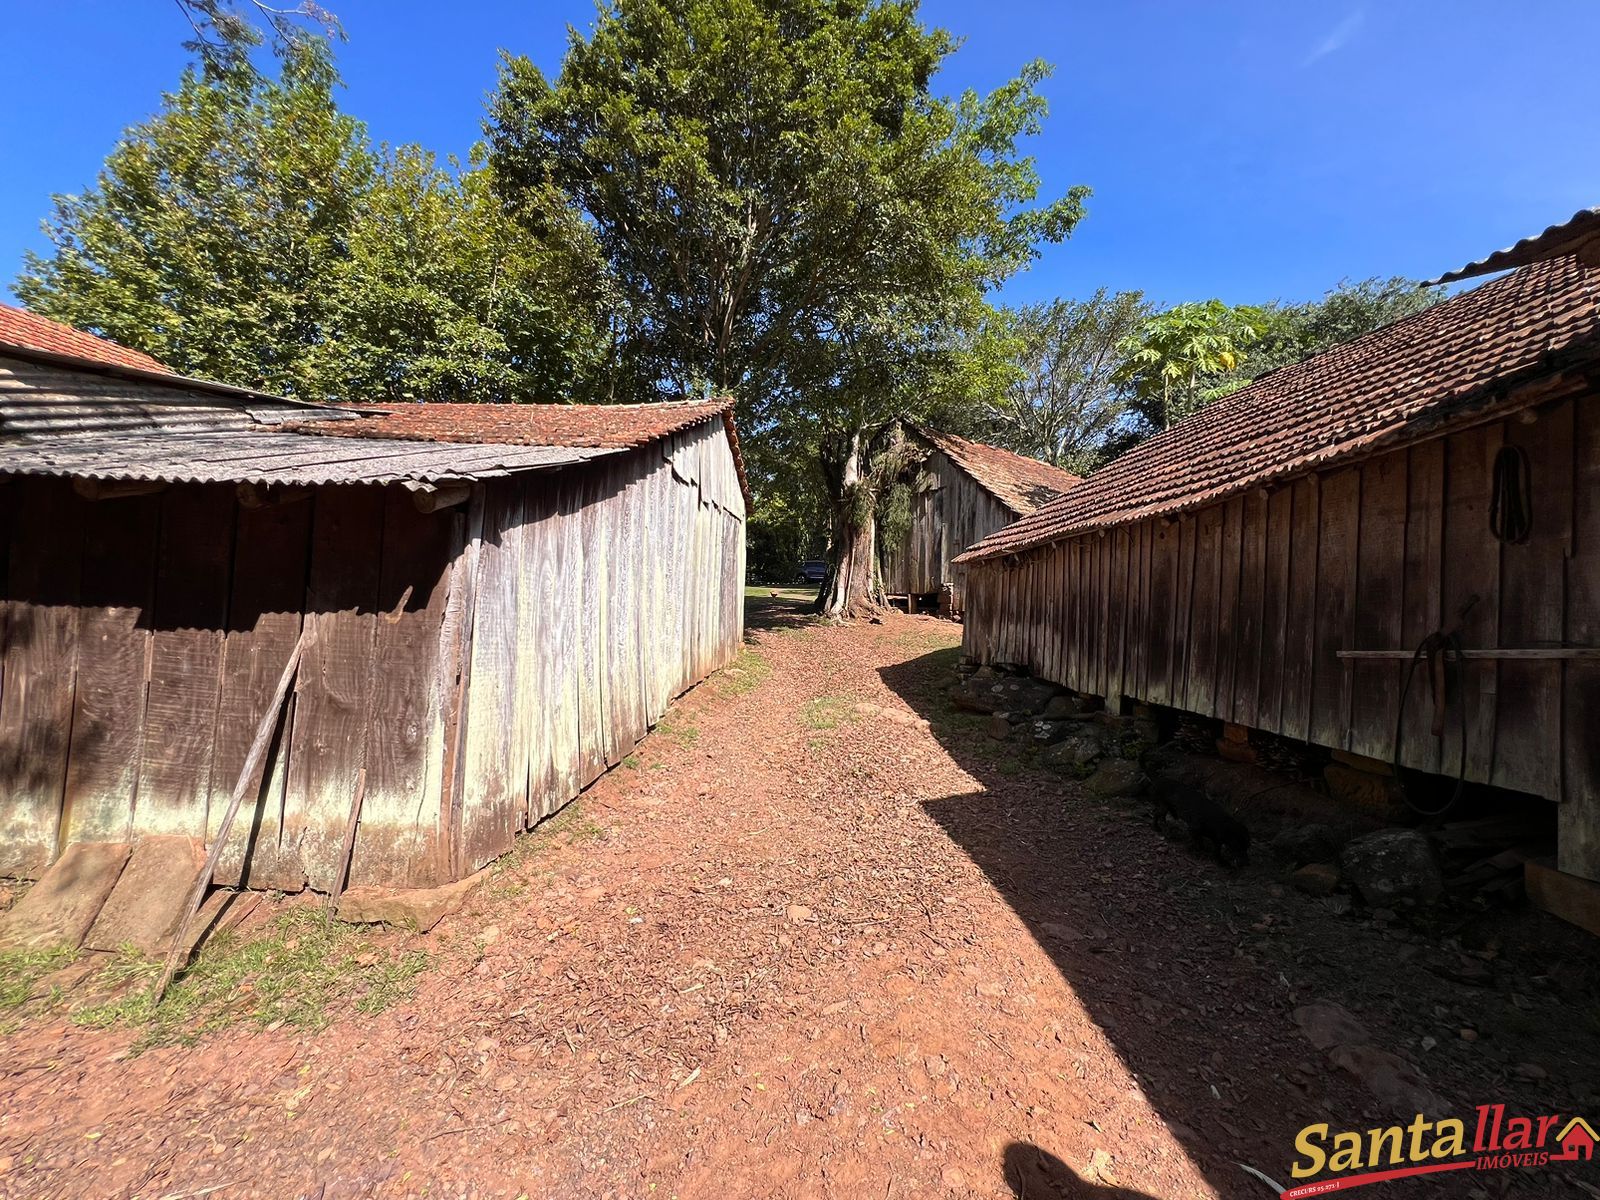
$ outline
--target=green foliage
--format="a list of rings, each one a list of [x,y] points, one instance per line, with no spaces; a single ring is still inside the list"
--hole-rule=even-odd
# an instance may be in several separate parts
[[[592,233],[562,198],[545,189],[524,195],[519,221],[512,221],[483,168],[442,167],[416,146],[375,152],[362,123],[340,111],[330,42],[312,32],[273,29],[277,78],[262,74],[249,55],[261,36],[235,13],[197,2],[197,64],[150,120],[125,132],[90,190],[55,198],[50,256],[28,255],[14,290],[33,310],[146,351],[183,373],[316,399],[559,400],[585,396],[602,385],[611,293]],[[319,10],[303,5],[280,12],[285,22]]]
[[[145,350],[182,372],[275,391],[309,392],[307,355],[325,324],[330,297],[326,283],[344,251],[362,196],[372,182],[375,163],[362,125],[339,111],[333,94],[339,82],[327,40],[308,36],[278,48],[279,78],[267,80],[239,59],[210,59],[185,73],[177,91],[165,96],[158,115],[127,131],[105,163],[96,185],[81,196],[57,196],[53,218],[45,226],[56,250],[48,259],[29,253],[14,290],[26,304],[38,312]]]
[[[1299,361],[1366,334],[1426,308],[1443,297],[1441,291],[1404,278],[1396,277],[1385,280],[1374,278],[1352,283],[1345,280],[1319,300],[1296,305],[1269,304],[1265,309],[1268,325],[1250,355],[1250,377]]]
[[[1254,306],[1229,306],[1217,299],[1180,305],[1148,317],[1124,345],[1125,358],[1121,375],[1134,389],[1134,406],[1149,425],[1166,429],[1195,412],[1211,398],[1205,382],[1212,376],[1237,371],[1247,358],[1247,348],[1258,340],[1269,324],[1265,310]]]
[[[539,237],[510,219],[484,168],[440,167],[429,153],[408,145],[386,156],[361,204],[349,238],[347,255],[332,268],[325,328],[309,355],[311,374],[323,394],[375,400],[561,401],[588,398],[584,385],[602,375],[604,331],[597,314],[609,300],[605,272],[590,232],[558,197],[543,197]]]
[[[508,58],[492,106],[490,163],[514,206],[553,183],[590,220],[620,292],[618,336],[628,374],[643,384],[738,391],[756,480],[782,480],[808,459],[818,466],[785,495],[790,513],[814,508],[807,490],[821,493],[833,515],[835,548],[863,527],[846,508],[846,493],[869,468],[870,442],[897,415],[927,415],[964,389],[966,336],[985,315],[984,293],[1032,261],[1040,242],[1065,238],[1081,215],[1085,188],[1037,208],[1038,175],[1018,145],[1041,128],[1045,66],[1036,63],[989,96],[936,97],[929,81],[956,44],[949,33],[920,24],[915,3],[863,0],[620,0],[604,7],[590,38],[573,32],[559,78],[550,80],[526,58]]]
[[[25,1004],[33,994],[41,979],[71,962],[75,957],[74,951],[66,947],[18,948],[0,950],[0,1030],[9,1013]]]
[[[994,333],[1004,346],[1003,359],[1016,364],[1011,378],[988,394],[989,439],[1016,451],[1084,475],[1095,467],[1129,423],[1130,387],[1123,373],[1123,345],[1141,329],[1152,311],[1139,292],[1108,293],[1102,288],[1086,301],[1058,300],[999,313]]]

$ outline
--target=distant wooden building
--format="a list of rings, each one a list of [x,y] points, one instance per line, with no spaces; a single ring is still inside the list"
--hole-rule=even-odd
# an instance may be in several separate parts
[[[993,446],[910,425],[906,435],[925,449],[926,455],[912,486],[911,521],[903,536],[882,547],[883,590],[890,596],[937,603],[948,585],[953,609],[958,614],[963,608],[960,573],[951,569],[952,559],[965,548],[1036,509],[1080,482],[1080,477],[1046,463]]]
[[[218,881],[287,890],[330,887],[339,869],[344,828],[358,784],[366,789],[349,882],[423,887],[463,876],[509,848],[515,835],[558,808],[631,750],[677,695],[731,659],[741,646],[745,503],[742,465],[727,401],[621,406],[415,405],[383,412],[310,406],[172,375],[151,359],[9,308],[0,315],[0,876],[36,877],[73,841],[125,841],[150,832],[211,839],[278,677],[304,628],[312,633],[260,787],[235,826]]]
[[[1426,670],[1418,672],[1407,706],[1400,758],[1407,767],[1454,776],[1465,744],[1466,778],[1558,801],[1561,870],[1600,880],[1600,337],[1600,256],[1555,237],[1551,257],[1526,242],[1477,269],[1522,269],[1317,357],[1273,372],[1122,456],[1046,507],[982,541],[957,560],[967,570],[966,652],[985,662],[1009,661],[1083,693],[1161,704],[1384,761],[1393,759],[1403,680],[1414,651],[1435,631],[1457,636],[1466,654],[1437,737]]]

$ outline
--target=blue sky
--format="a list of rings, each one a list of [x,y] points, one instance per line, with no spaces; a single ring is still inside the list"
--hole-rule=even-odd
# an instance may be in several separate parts
[[[1089,216],[1075,236],[1006,289],[1013,301],[1085,294],[1097,287],[1140,288],[1164,303],[1218,296],[1230,302],[1312,298],[1345,277],[1438,274],[1600,201],[1600,76],[1592,57],[1600,38],[1600,7],[1591,0],[1543,0],[1538,4],[1451,0],[1345,3],[988,0],[926,0],[924,16],[966,38],[937,83],[945,90],[994,87],[1035,55],[1055,63],[1048,130],[1033,148],[1049,192],[1082,182],[1096,189]],[[176,5],[158,0],[53,0],[10,6],[5,18],[9,103],[0,125],[0,282],[14,278],[23,248],[45,246],[38,229],[52,192],[82,189],[124,127],[148,115],[182,68],[185,26]],[[586,29],[595,12],[589,0],[454,0],[324,0],[343,20],[351,41],[341,49],[347,109],[367,121],[375,138],[463,153],[476,137],[500,47],[557,67],[570,21]]]

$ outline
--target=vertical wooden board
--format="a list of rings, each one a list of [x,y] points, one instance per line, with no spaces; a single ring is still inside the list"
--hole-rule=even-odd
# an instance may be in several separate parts
[[[1285,678],[1287,667],[1293,515],[1295,488],[1282,486],[1267,496],[1264,513],[1266,536],[1262,578],[1261,647],[1255,714],[1255,726],[1274,733],[1286,732],[1283,707]]]
[[[146,660],[150,641],[149,617],[154,585],[160,506],[159,496],[140,496],[86,505],[76,687],[59,843],[63,847],[75,841],[127,841],[134,811],[144,716]]]
[[[551,645],[552,757],[556,768],[552,793],[561,804],[576,796],[584,784],[582,728],[582,639],[584,555],[582,543],[583,495],[579,470],[563,470],[559,476],[557,522],[551,552],[555,576],[549,585],[556,614]]]
[[[465,868],[473,871],[509,849],[526,816],[529,762],[528,727],[518,725],[518,690],[522,642],[519,623],[523,567],[524,483],[519,479],[489,481],[486,492],[483,539],[478,558],[469,678],[465,708],[464,769],[460,846]]]
[[[272,700],[280,676],[300,636],[306,593],[312,502],[305,501],[253,509],[239,508],[236,513],[234,562],[225,636],[207,835],[214,839],[259,725]],[[215,875],[220,885],[297,891],[305,885],[305,873],[295,844],[285,839],[283,826],[288,746],[293,700],[285,704],[258,791],[240,808]]]
[[[1094,641],[1095,693],[1107,698],[1112,694],[1108,682],[1110,666],[1109,658],[1115,647],[1115,639],[1112,633],[1111,582],[1111,557],[1112,535],[1108,532],[1102,532],[1094,540],[1097,617]]]
[[[1235,495],[1223,504],[1218,594],[1217,641],[1213,711],[1221,720],[1238,722],[1234,704],[1235,681],[1239,672],[1241,621],[1240,603],[1244,532],[1244,496]]]
[[[1193,620],[1199,543],[1199,524],[1196,516],[1191,513],[1178,517],[1178,558],[1174,589],[1174,601],[1170,615],[1172,648],[1170,659],[1168,689],[1175,707],[1188,708],[1188,677],[1194,652],[1195,629]]]
[[[1353,649],[1394,650],[1402,647],[1404,598],[1405,536],[1408,500],[1407,451],[1399,450],[1368,461],[1360,468],[1356,587],[1352,603]],[[1351,663],[1347,749],[1383,761],[1392,758],[1403,666],[1396,660],[1359,660]]]
[[[1268,503],[1266,495],[1258,489],[1244,497],[1241,518],[1241,541],[1238,603],[1235,620],[1236,628],[1232,720],[1249,728],[1259,728],[1257,700],[1260,690],[1263,650],[1263,614],[1267,587],[1266,566],[1268,523]]]
[[[1138,524],[1138,555],[1137,580],[1134,601],[1134,624],[1132,640],[1132,652],[1134,664],[1134,682],[1130,693],[1142,700],[1150,699],[1150,665],[1152,630],[1155,624],[1150,591],[1152,550],[1155,542],[1156,522],[1147,520]]]
[[[1320,525],[1321,477],[1313,474],[1293,481],[1292,523],[1290,537],[1287,618],[1286,622],[1282,695],[1282,732],[1289,737],[1311,741],[1313,658],[1316,643]]]
[[[1311,740],[1323,745],[1343,749],[1349,748],[1352,664],[1337,657],[1337,651],[1351,648],[1359,548],[1360,469],[1354,467],[1332,472],[1322,480],[1320,535],[1318,549],[1318,589],[1315,625],[1316,643],[1313,658]]]
[[[1444,627],[1441,612],[1441,593],[1443,568],[1443,515],[1445,499],[1445,440],[1435,439],[1413,445],[1408,455],[1404,574],[1399,647],[1411,653],[1430,635]],[[1440,741],[1432,732],[1432,706],[1426,669],[1420,665],[1413,676],[1405,704],[1402,752],[1405,765],[1436,773],[1441,769]],[[1396,676],[1396,689],[1403,689],[1410,665],[1402,661]]]
[[[562,792],[563,724],[571,721],[573,710],[562,708],[567,699],[561,688],[562,667],[557,658],[566,616],[563,611],[559,574],[562,528],[560,481],[542,471],[526,478],[518,581],[516,674],[514,716],[528,750],[522,823],[529,828],[571,798]]]
[[[366,790],[349,878],[352,884],[422,887],[442,883],[446,815],[443,810],[444,707],[438,655],[449,592],[449,573],[456,549],[455,520],[450,512],[420,514],[404,488],[384,488],[378,606],[373,628],[371,701],[365,731]]]
[[[611,739],[607,690],[608,629],[609,625],[608,572],[610,526],[608,520],[609,464],[602,459],[581,469],[583,473],[582,515],[583,583],[583,619],[581,624],[582,668],[579,703],[580,720],[582,783],[585,787],[606,769]]]
[[[60,813],[67,770],[78,639],[80,580],[85,502],[76,497],[66,480],[27,480],[17,482],[7,574],[6,639],[1,651],[4,687],[0,694],[0,842],[0,877],[37,878],[57,855]]]
[[[1515,648],[1545,648],[1564,644],[1565,566],[1572,545],[1574,485],[1574,426],[1572,405],[1562,404],[1542,412],[1535,424],[1513,419],[1506,426],[1506,444],[1521,447],[1530,462],[1532,525],[1525,543],[1501,545],[1502,600],[1499,621],[1499,646]],[[1493,783],[1559,801],[1562,795],[1561,699],[1563,670],[1559,661],[1522,661],[1500,663]]]
[[[1183,708],[1205,715],[1215,715],[1218,637],[1222,547],[1223,505],[1212,505],[1200,511],[1194,521],[1194,551],[1192,563],[1188,642]]]
[[[363,765],[370,700],[375,614],[378,598],[384,497],[379,487],[320,488],[313,502],[310,560],[307,576],[306,621],[313,630],[299,668],[290,745],[284,816],[284,843],[296,847],[310,885],[322,891],[331,887],[337,873],[348,814]]]
[[[1493,459],[1503,443],[1503,430],[1497,425],[1465,431],[1447,438],[1445,453],[1444,571],[1441,598],[1441,626],[1458,634],[1467,649],[1495,648],[1498,644],[1500,597],[1500,548],[1489,529]],[[1461,769],[1461,723],[1464,711],[1466,726],[1466,771],[1469,779],[1486,783],[1491,775],[1498,696],[1498,669],[1494,661],[1467,661],[1457,675],[1461,684],[1448,709],[1441,746],[1441,773],[1454,777]]]
[[[1600,663],[1575,661],[1565,665],[1562,705],[1564,783],[1558,834],[1558,866],[1563,871],[1600,881],[1600,739],[1593,733],[1600,724]],[[1566,639],[1574,646],[1600,647],[1600,407],[1591,396],[1574,403],[1574,432],[1573,545],[1566,567]]]
[[[235,500],[229,487],[178,485],[163,493],[142,753],[133,825],[136,833],[205,836],[221,685],[222,648],[230,588]]]
[[[1179,527],[1177,523],[1158,520],[1153,524],[1152,541],[1150,598],[1148,605],[1149,620],[1146,631],[1148,667],[1146,694],[1152,702],[1164,705],[1172,704],[1171,687],[1172,629],[1176,568],[1179,555]]]

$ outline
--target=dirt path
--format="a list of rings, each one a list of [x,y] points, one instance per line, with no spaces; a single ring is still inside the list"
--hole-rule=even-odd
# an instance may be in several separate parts
[[[128,1034],[31,1026],[1,1044],[0,1196],[434,1197],[1085,1197],[1094,1200],[1269,1195],[1232,1165],[1240,1159],[1282,1177],[1295,1130],[1317,1118],[1360,1125],[1372,1099],[1322,1065],[1287,1017],[1312,987],[1354,1006],[1371,994],[1339,989],[1351,963],[1393,956],[1383,933],[1325,956],[1274,940],[1293,922],[1316,933],[1312,901],[1251,876],[1236,880],[1152,835],[1146,823],[1011,762],[953,727],[940,699],[958,630],[935,620],[892,616],[883,625],[820,629],[777,618],[753,637],[760,658],[688,695],[629,764],[596,784],[557,836],[535,839],[426,940],[437,956],[414,998],[372,1018],[349,1014],[318,1035],[236,1028],[199,1044],[128,1056]],[[1441,1067],[1443,1085],[1500,1088],[1461,1101],[1541,1102],[1492,1058]]]

